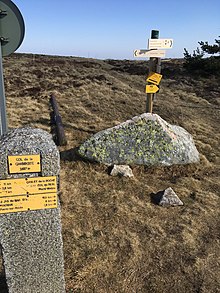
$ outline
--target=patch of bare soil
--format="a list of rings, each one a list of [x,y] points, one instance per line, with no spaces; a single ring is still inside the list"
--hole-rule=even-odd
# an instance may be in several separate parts
[[[158,168],[147,168],[143,166],[132,166],[135,177],[132,179],[109,176],[109,171],[107,167],[82,161],[75,155],[75,149],[86,139],[96,132],[112,126],[145,112],[146,103],[145,84],[148,68],[148,62],[123,60],[99,60],[69,57],[56,57],[37,55],[15,54],[4,59],[5,85],[9,126],[13,128],[27,126],[38,127],[51,132],[49,98],[52,92],[56,96],[68,140],[68,146],[60,147],[61,161],[61,187],[62,221],[65,259],[65,272],[67,292],[144,292],[166,293],[171,292],[194,292],[213,293],[220,292],[220,214],[219,210],[220,188],[220,149],[219,145],[220,107],[220,95],[219,78],[212,76],[204,78],[187,74],[183,69],[182,60],[172,60],[162,61],[162,72],[164,76],[161,85],[160,91],[154,104],[154,112],[170,123],[182,126],[193,135],[201,159],[199,164]],[[171,186],[184,203],[184,207],[162,208],[154,204],[154,194]]]

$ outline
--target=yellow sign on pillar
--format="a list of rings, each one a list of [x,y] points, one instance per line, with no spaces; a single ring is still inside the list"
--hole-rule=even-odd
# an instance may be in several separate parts
[[[0,180],[0,214],[10,213],[15,212],[19,212],[31,210],[47,209],[52,208],[57,208],[57,183],[56,176],[51,176],[47,177],[35,177],[3,180]]]
[[[41,166],[40,155],[38,154],[36,155],[26,155],[12,156],[8,156],[9,172],[10,174],[21,173],[27,173],[40,172],[41,170]]]
[[[159,91],[159,87],[156,86],[158,85],[153,85],[155,84],[151,85],[146,85],[146,93],[153,94],[158,92]]]
[[[159,85],[160,82],[162,78],[162,75],[158,73],[150,72],[148,78],[147,77],[147,82],[153,83],[154,84]]]
[[[0,214],[12,213],[29,211],[30,210],[35,210],[46,209],[57,208],[57,194],[55,193],[52,193],[48,194],[27,195],[17,196],[13,196],[6,198],[1,198],[0,196]]]

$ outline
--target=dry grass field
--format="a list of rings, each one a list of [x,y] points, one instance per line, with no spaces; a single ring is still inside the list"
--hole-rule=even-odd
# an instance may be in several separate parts
[[[200,164],[159,168],[147,168],[143,166],[132,166],[134,178],[111,177],[106,166],[82,161],[76,154],[75,150],[83,141],[102,129],[114,126],[134,116],[144,113],[146,105],[145,82],[148,70],[148,61],[108,60],[99,60],[69,57],[57,57],[37,55],[15,54],[4,59],[5,86],[9,127],[13,128],[31,126],[51,131],[49,97],[51,93],[55,93],[69,145],[59,148],[61,159],[61,191],[62,221],[65,261],[65,273],[67,292],[124,293],[146,293],[215,293],[220,292],[220,138],[219,130],[220,124],[220,79],[214,76],[204,77],[189,74],[184,71],[181,60],[163,60],[161,89],[154,104],[154,111],[168,122],[182,126],[193,135],[201,159]],[[164,208],[157,206],[152,199],[157,192],[171,186],[184,203],[184,207]],[[5,293],[3,287],[4,277],[2,272],[0,292]]]

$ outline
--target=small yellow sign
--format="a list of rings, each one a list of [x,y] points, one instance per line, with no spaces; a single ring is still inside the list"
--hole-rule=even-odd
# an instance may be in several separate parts
[[[22,212],[32,210],[46,209],[57,208],[57,194],[55,193],[51,193],[49,194],[25,195],[20,196],[0,197],[0,214],[13,213],[18,212]]]
[[[0,214],[25,211],[32,210],[46,209],[53,208],[57,208],[57,183],[56,176],[52,176],[48,177],[37,177],[14,179],[0,180]]]
[[[19,173],[27,173],[40,172],[41,170],[41,165],[40,156],[39,154],[37,155],[26,155],[12,156],[8,156],[9,172],[10,174]]]
[[[160,82],[162,78],[162,75],[158,73],[150,72],[148,77],[147,80],[147,81],[157,85],[159,85]]]
[[[159,91],[159,87],[158,89],[157,85],[146,85],[146,93],[152,93],[150,94],[157,93]]]

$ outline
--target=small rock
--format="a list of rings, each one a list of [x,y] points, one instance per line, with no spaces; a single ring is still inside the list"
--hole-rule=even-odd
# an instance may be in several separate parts
[[[176,194],[171,187],[170,187],[166,189],[162,195],[161,200],[160,198],[159,205],[162,206],[166,207],[173,206],[182,206],[183,204],[183,203]]]
[[[110,174],[112,176],[117,176],[132,177],[134,176],[132,170],[129,166],[125,165],[114,165],[114,166]]]

